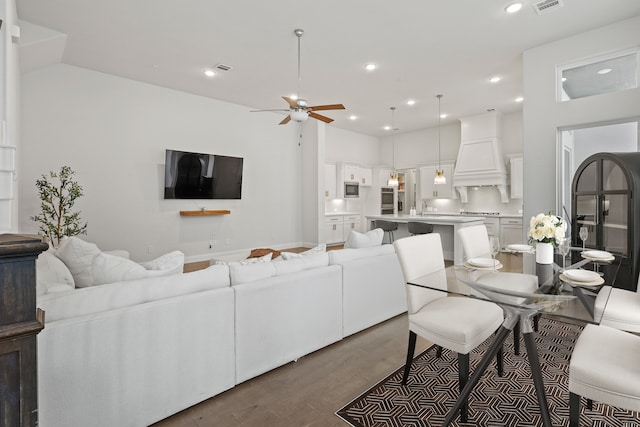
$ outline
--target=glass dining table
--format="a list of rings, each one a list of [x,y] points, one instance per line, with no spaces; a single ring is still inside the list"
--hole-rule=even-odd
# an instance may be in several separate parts
[[[551,420],[534,335],[533,319],[542,314],[566,321],[598,324],[608,296],[598,297],[598,309],[594,309],[598,292],[605,283],[604,279],[599,271],[600,265],[620,263],[621,259],[617,256],[582,257],[579,261],[564,268],[555,263],[546,265],[538,264],[527,267],[527,263],[535,263],[534,257],[524,254],[523,266],[525,271],[533,269],[538,276],[539,288],[534,294],[510,290],[501,279],[499,270],[485,267],[476,268],[468,264],[451,266],[433,273],[410,280],[408,285],[446,292],[449,297],[468,297],[484,299],[500,305],[505,313],[505,319],[496,334],[494,339],[461,392],[454,406],[449,412],[443,424],[445,426],[450,425],[491,361],[502,347],[504,340],[515,327],[519,327],[525,344],[542,420],[544,427],[551,426]],[[573,252],[583,248],[570,248]]]

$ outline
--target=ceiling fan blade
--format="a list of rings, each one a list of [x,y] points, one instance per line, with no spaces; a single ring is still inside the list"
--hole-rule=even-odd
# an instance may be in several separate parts
[[[291,108],[297,108],[298,106],[297,101],[289,97],[283,97],[285,96],[281,97],[289,104]]]
[[[336,110],[345,109],[344,105],[340,104],[332,104],[328,105],[312,106],[308,107],[308,110],[318,111],[325,110]]]
[[[318,120],[322,121],[326,123],[330,123],[334,120],[331,118],[317,114],[311,111],[307,114],[309,114],[309,116]]]
[[[283,119],[279,124],[280,125],[284,125],[288,123],[291,119],[291,116],[289,115]]]

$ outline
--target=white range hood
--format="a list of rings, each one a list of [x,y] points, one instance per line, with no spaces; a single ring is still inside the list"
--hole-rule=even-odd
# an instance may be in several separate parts
[[[461,202],[467,203],[467,187],[494,186],[500,193],[502,203],[508,203],[507,182],[507,172],[501,148],[501,113],[495,112],[489,112],[479,115],[461,118],[461,142],[453,176],[453,185],[459,194]]]

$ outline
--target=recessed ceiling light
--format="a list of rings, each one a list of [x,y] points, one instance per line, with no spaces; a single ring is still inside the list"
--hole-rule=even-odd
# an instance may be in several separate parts
[[[613,70],[610,68],[603,68],[605,69],[598,70],[597,73],[602,75],[607,74]]]
[[[497,76],[493,76],[495,77],[492,77],[488,80],[492,83],[496,83],[500,81],[501,81],[501,77]]]
[[[391,126],[389,125],[385,125],[383,129],[387,131],[391,130]]]
[[[348,117],[350,118],[348,119],[352,120],[356,120],[358,117],[354,115],[352,115]]]
[[[377,67],[377,65],[373,63],[368,63],[370,64],[365,65],[365,69],[368,71],[372,71],[376,69]]]
[[[443,119],[447,117],[447,114],[444,113],[440,115],[440,118]]]
[[[564,82],[568,79],[566,77],[562,77],[561,81]]]
[[[522,9],[524,3],[521,1],[517,1],[511,3],[506,6],[504,10],[508,13],[512,14],[517,12]]]
[[[407,103],[407,105],[411,106],[415,105],[416,101],[414,100],[408,100]]]
[[[206,69],[202,72],[206,75],[204,76],[210,77],[210,78],[215,76],[215,72],[211,69]]]
[[[523,102],[524,98],[522,97],[517,97],[516,99],[515,97],[515,102]]]
[[[294,94],[290,95],[290,98],[294,100],[297,100],[298,98],[298,96]]]

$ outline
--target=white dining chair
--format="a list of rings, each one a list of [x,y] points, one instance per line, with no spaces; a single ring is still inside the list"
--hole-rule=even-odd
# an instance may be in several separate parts
[[[507,289],[520,292],[533,293],[539,288],[538,276],[529,274],[510,272],[502,272],[496,273],[492,272],[476,279],[479,283],[495,287]],[[457,232],[458,236],[463,247],[463,251],[466,259],[487,257],[485,258],[491,258],[491,252],[488,232],[485,225],[479,225],[461,228]],[[514,338],[514,352],[517,356],[520,352],[520,328],[516,326],[513,330]],[[537,318],[534,318],[535,330],[537,330]]]
[[[636,333],[640,333],[640,295],[639,293],[606,285],[602,287],[595,300],[594,313],[595,320],[600,320],[600,324],[608,326],[625,331]]]
[[[580,401],[582,397],[609,405],[633,411],[640,411],[640,365],[637,358],[640,353],[640,337],[630,333],[613,328],[609,326],[588,324],[581,333],[572,352],[569,369],[569,404],[570,408],[569,423],[570,427],[578,427],[580,415]]]
[[[433,273],[435,277],[433,283],[444,291],[433,290],[411,285],[406,285],[409,325],[409,341],[402,383],[406,385],[414,356],[417,334],[438,346],[456,352],[458,356],[459,386],[461,391],[469,378],[469,353],[494,333],[503,322],[503,310],[494,303],[473,298],[461,297],[449,297],[445,291],[447,282],[440,234],[431,233],[398,239],[393,243],[399,259],[405,282]],[[467,422],[467,403],[465,402],[460,411],[461,421]],[[498,353],[498,373],[502,376],[502,352]]]
[[[491,249],[490,247],[488,231],[485,225],[477,225],[473,226],[460,228],[457,232],[458,237],[463,247],[464,254],[466,259],[477,258],[491,258]]]

